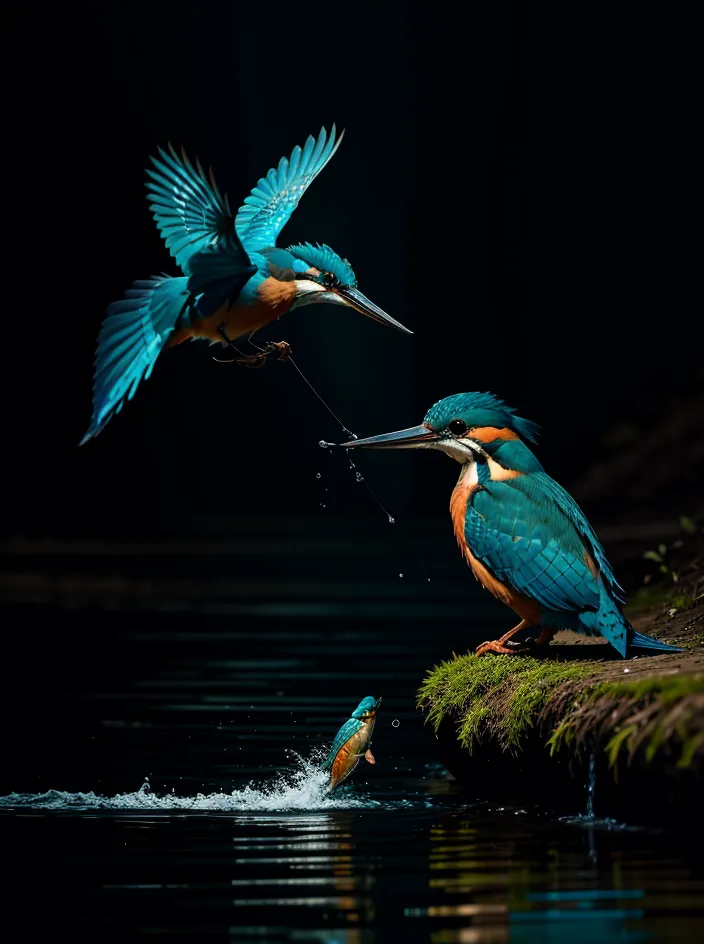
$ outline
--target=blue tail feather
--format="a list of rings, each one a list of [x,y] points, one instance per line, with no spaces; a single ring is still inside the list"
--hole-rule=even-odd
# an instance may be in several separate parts
[[[93,413],[90,427],[81,441],[81,445],[100,433],[110,419],[120,411],[125,401],[132,398],[141,381],[149,377],[157,360],[169,337],[177,326],[188,298],[187,278],[160,277],[136,281],[122,299],[110,305],[99,335],[95,366]]]
[[[664,652],[679,652],[683,650],[640,633],[636,631],[621,612],[613,598],[602,588],[599,610],[595,611],[585,611],[580,614],[577,629],[589,635],[601,635],[625,658],[632,648],[636,647]]]
[[[680,652],[685,651],[678,647],[665,643],[643,634],[637,632],[631,628],[633,630],[629,640],[629,647],[638,647],[657,651],[670,652]]]

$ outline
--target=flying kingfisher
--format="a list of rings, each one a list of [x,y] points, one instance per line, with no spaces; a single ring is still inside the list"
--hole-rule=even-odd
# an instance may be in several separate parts
[[[135,392],[142,379],[149,377],[161,351],[193,338],[233,345],[235,339],[252,334],[287,312],[311,304],[325,302],[350,307],[375,320],[409,334],[413,333],[371,302],[359,291],[355,274],[349,263],[327,245],[303,243],[279,249],[275,242],[309,185],[328,163],[342,141],[333,124],[329,137],[324,127],[317,138],[309,136],[303,148],[297,146],[259,181],[233,217],[226,194],[222,196],[211,173],[206,176],[198,160],[194,168],[183,150],[179,156],[169,144],[168,152],[160,148],[148,171],[147,194],[154,220],[183,276],[162,275],[135,282],[123,299],[110,305],[99,335],[95,366],[92,422],[81,444],[97,435]],[[256,354],[233,358],[246,366],[261,366],[270,353],[284,360],[291,352],[286,342],[270,342]]]
[[[624,658],[632,646],[661,651],[682,651],[636,631],[621,613],[625,598],[592,527],[572,497],[546,473],[526,442],[536,442],[538,425],[516,415],[514,410],[492,394],[474,392],[449,396],[431,407],[420,426],[341,444],[345,448],[438,449],[461,463],[461,472],[449,503],[455,535],[464,558],[481,584],[518,614],[521,622],[499,639],[481,644],[475,651],[514,654],[551,641],[558,629],[571,629],[589,636],[603,636]],[[531,627],[542,627],[537,638],[521,643],[509,641],[516,632]]]
[[[375,699],[371,696],[363,699],[352,713],[351,717],[339,729],[325,761],[322,766],[324,770],[330,771],[331,775],[329,790],[333,790],[349,776],[363,757],[371,764],[376,763],[370,748],[371,739],[378,710],[382,699]]]

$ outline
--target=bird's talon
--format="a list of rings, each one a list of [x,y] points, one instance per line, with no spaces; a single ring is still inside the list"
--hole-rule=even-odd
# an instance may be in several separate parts
[[[493,652],[499,654],[504,654],[515,655],[525,651],[527,647],[522,643],[515,643],[509,642],[503,643],[499,640],[483,642],[475,651],[475,656],[480,656],[489,652]]]
[[[291,346],[286,342],[267,342],[267,353],[275,353],[277,361],[286,361],[291,357],[292,353]]]

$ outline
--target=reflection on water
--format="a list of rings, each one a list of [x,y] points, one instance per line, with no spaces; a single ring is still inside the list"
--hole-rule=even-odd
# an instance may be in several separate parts
[[[343,560],[317,545],[280,558],[278,577],[264,586],[259,566],[246,555],[187,559],[141,557],[131,564],[141,581],[151,567],[154,592],[135,599],[135,580],[124,578],[108,609],[94,610],[69,580],[66,601],[52,583],[52,608],[39,613],[33,633],[26,633],[25,602],[8,616],[4,638],[6,664],[25,668],[5,709],[3,793],[17,792],[0,803],[3,860],[24,896],[5,893],[2,916],[10,927],[15,907],[30,939],[70,938],[103,943],[145,937],[200,941],[368,944],[427,941],[443,944],[704,941],[704,874],[701,836],[634,829],[585,817],[588,796],[570,821],[522,805],[520,781],[515,784],[515,805],[498,807],[455,782],[436,764],[434,739],[414,708],[414,691],[426,668],[453,651],[493,636],[506,622],[461,570],[455,581],[435,579],[428,589],[398,579],[399,565],[352,548]],[[384,696],[374,735],[375,766],[360,765],[349,782],[331,798],[315,762],[295,760],[294,751],[309,759],[325,748],[351,709],[367,694]],[[362,562],[378,560],[373,594],[365,588]],[[187,575],[188,607],[173,595],[180,574]],[[299,578],[317,574],[315,591],[304,592]],[[88,572],[89,563],[67,559],[63,567]],[[283,591],[295,585],[297,610]],[[101,633],[100,651],[88,643]]]
[[[489,809],[483,804],[472,805],[459,789],[446,781],[429,780],[427,792],[410,791],[404,809],[383,789],[359,798],[361,804],[374,799],[378,806],[295,813],[199,813],[163,810],[42,812],[21,808],[0,818],[5,835],[33,847],[40,837],[48,865],[56,865],[54,892],[60,901],[59,912],[69,916],[80,905],[81,925],[102,941],[111,933],[126,939],[133,934],[223,935],[233,941],[372,942],[393,940],[447,942],[552,942],[692,941],[704,938],[704,875],[698,855],[699,839],[642,830],[587,829],[517,808]]]

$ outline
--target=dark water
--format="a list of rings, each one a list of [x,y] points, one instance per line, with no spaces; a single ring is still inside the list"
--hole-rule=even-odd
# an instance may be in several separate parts
[[[145,555],[100,548],[13,550],[5,561],[5,722],[0,835],[9,875],[3,911],[7,930],[21,920],[24,931],[5,940],[30,940],[33,931],[95,941],[154,937],[201,940],[326,942],[691,941],[704,939],[704,873],[700,835],[630,828],[628,824],[562,820],[548,809],[522,806],[520,782],[513,803],[499,805],[457,784],[437,762],[435,740],[414,708],[414,691],[429,665],[506,627],[506,615],[476,590],[441,542],[428,585],[412,560],[385,533],[372,543],[339,546],[312,539],[256,553],[247,546],[154,549]],[[323,777],[311,761],[363,695],[384,696],[374,737],[375,766],[363,764],[335,799],[326,797]]]

